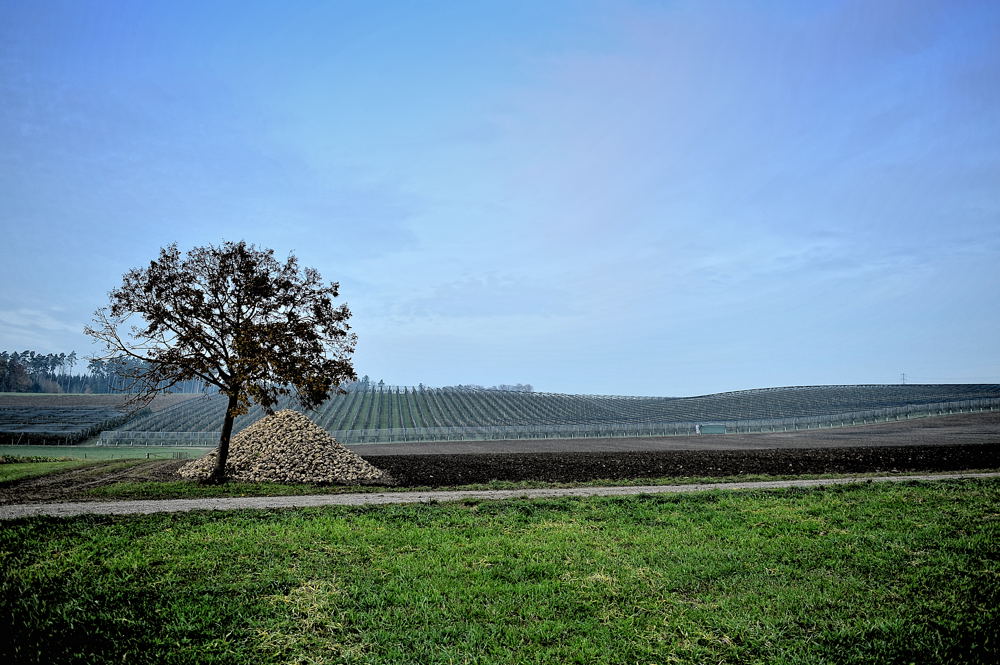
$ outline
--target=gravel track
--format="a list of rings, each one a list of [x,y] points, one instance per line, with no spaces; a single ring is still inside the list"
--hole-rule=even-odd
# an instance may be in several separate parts
[[[932,475],[821,479],[650,486],[561,488],[510,490],[428,491],[371,493],[277,497],[256,497],[138,501],[38,504],[0,506],[0,519],[15,519],[34,516],[67,517],[89,514],[102,515],[123,515],[184,512],[198,510],[237,510],[398,504],[489,500],[608,496],[697,492],[716,490],[756,490],[872,483],[956,480],[1000,477],[1000,472]]]

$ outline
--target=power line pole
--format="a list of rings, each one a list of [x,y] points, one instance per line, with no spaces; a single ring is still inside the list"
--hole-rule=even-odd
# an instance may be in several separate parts
[[[906,385],[906,375],[904,371],[902,374],[901,372],[901,383],[902,385]]]

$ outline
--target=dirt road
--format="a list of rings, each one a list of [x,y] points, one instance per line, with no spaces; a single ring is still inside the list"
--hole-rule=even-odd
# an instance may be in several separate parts
[[[176,475],[177,469],[188,460],[147,461],[143,460],[114,460],[98,462],[67,471],[0,485],[0,505],[18,503],[75,500],[87,500],[87,490],[120,482],[171,481],[181,479]]]
[[[496,500],[523,498],[546,498],[612,496],[694,492],[716,490],[755,490],[800,487],[811,487],[866,483],[933,481],[1000,477],[998,473],[992,473],[824,479],[678,485],[505,490],[463,491],[423,491],[277,497],[255,497],[85,503],[61,503],[0,506],[0,520],[37,516],[67,517],[86,514],[115,515],[145,514],[202,510],[232,510],[265,509],[463,501]]]

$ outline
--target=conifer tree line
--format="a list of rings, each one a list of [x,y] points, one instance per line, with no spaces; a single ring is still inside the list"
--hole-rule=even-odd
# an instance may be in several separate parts
[[[85,366],[74,350],[70,353],[42,353],[28,350],[19,352],[0,352],[0,392],[53,393],[114,393],[129,392],[130,384],[126,371],[138,361],[125,358],[109,360],[89,359]],[[201,380],[182,381],[171,388],[171,392],[190,393],[206,392],[205,387]],[[76,371],[78,363],[82,371]]]
[[[514,384],[501,384],[489,386],[478,384],[460,384],[443,386],[435,389],[444,390],[473,392],[486,390],[516,392],[534,392],[533,385],[525,383],[518,383]],[[399,386],[389,386],[382,380],[374,381],[366,374],[361,379],[342,386],[345,390],[367,390],[378,391],[388,388],[399,389]],[[422,391],[429,388],[422,383],[413,387],[413,391]]]

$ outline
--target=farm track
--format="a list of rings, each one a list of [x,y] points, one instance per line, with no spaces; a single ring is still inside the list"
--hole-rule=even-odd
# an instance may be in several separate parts
[[[162,481],[178,479],[176,471],[186,460],[147,461],[143,460],[109,460],[95,463],[65,471],[13,482],[0,486],[0,505],[15,503],[47,501],[61,501],[73,498],[77,500],[87,496],[86,492],[91,489],[120,482]]]
[[[0,506],[0,519],[15,519],[34,516],[67,517],[90,514],[107,515],[123,515],[185,512],[195,510],[234,510],[300,508],[332,506],[346,506],[518,499],[526,499],[669,494],[709,491],[759,490],[826,487],[855,484],[906,482],[937,482],[950,480],[991,479],[1000,477],[1000,472],[937,475],[787,480],[645,486],[554,488],[506,490],[424,491],[269,497],[252,497],[105,502],[99,503],[59,503]]]

